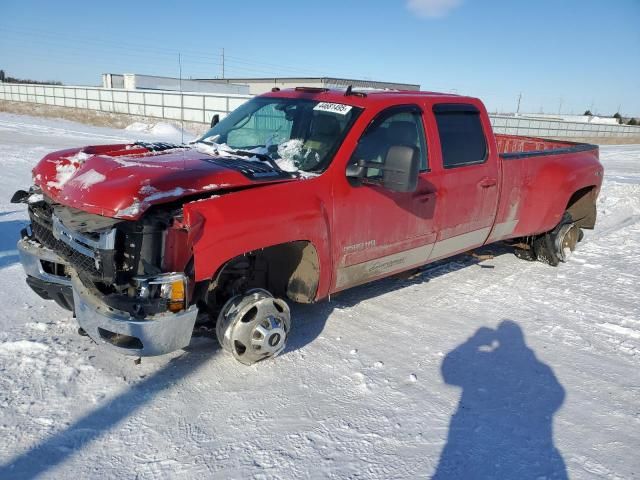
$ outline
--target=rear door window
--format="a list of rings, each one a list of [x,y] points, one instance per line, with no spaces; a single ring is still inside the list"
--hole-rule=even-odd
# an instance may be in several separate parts
[[[444,168],[453,168],[476,164],[485,162],[487,157],[487,145],[481,122],[479,110],[474,105],[462,104],[438,104],[433,107],[441,145]]]

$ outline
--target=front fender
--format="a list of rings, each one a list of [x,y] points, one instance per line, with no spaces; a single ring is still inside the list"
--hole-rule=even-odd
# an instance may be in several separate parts
[[[320,273],[316,299],[326,296],[330,284],[332,268],[330,249],[329,195],[323,196],[323,192],[331,192],[324,186],[322,177],[254,188],[229,193],[184,205],[185,220],[192,219],[204,220],[193,242],[195,281],[210,280],[227,261],[245,253],[284,243],[302,240],[311,242],[316,250],[319,259]]]

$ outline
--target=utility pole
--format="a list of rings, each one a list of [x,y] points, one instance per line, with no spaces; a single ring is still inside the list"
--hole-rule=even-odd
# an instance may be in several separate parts
[[[519,93],[517,102],[517,106],[516,115],[520,114],[519,113],[521,100],[522,96],[522,93]]]
[[[221,78],[224,79],[225,77],[225,55],[224,48],[222,48],[221,57]]]
[[[179,75],[179,80],[180,102],[181,126],[181,143],[184,144],[184,98],[182,92],[182,70],[181,53],[178,53]],[[164,116],[164,111],[163,114]]]

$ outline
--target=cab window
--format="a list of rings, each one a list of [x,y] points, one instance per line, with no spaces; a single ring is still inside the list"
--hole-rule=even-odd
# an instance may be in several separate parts
[[[383,165],[388,151],[392,146],[399,145],[415,147],[418,151],[421,164],[421,171],[428,170],[427,152],[421,110],[416,106],[404,106],[402,107],[394,107],[381,113],[369,126],[360,139],[352,157],[349,163],[355,163],[361,160],[377,163]],[[382,175],[381,170],[374,168],[368,168],[367,177],[377,177]]]
[[[437,104],[433,108],[440,140],[444,168],[453,168],[482,163],[487,159],[487,145],[481,122],[479,110],[474,105],[464,104]]]

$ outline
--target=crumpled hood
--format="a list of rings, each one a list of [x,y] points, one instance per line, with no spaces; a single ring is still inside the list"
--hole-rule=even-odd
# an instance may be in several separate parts
[[[253,179],[234,167],[234,162],[241,163],[227,157],[217,157],[189,146],[177,146],[162,144],[119,144],[87,147],[54,152],[44,157],[33,170],[34,183],[48,196],[58,203],[102,216],[136,220],[152,205],[173,201],[181,197],[219,191],[232,188],[260,185],[293,180],[280,172],[262,174]],[[258,162],[257,168],[268,168],[264,163]]]

